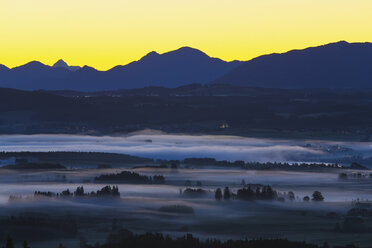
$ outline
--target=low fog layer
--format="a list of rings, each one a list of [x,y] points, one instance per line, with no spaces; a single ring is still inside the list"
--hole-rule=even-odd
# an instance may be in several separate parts
[[[242,179],[246,184],[255,184],[270,185],[280,192],[284,192],[293,191],[300,200],[305,196],[310,196],[315,189],[323,192],[327,202],[349,202],[358,198],[372,200],[372,180],[367,179],[363,180],[340,180],[337,171],[331,172],[304,172],[282,171],[248,171],[237,169],[158,169],[145,168],[131,170],[144,175],[151,176],[160,174],[164,176],[166,181],[165,185],[141,184],[118,184],[122,199],[127,203],[132,200],[142,202],[146,205],[146,198],[150,201],[154,200],[167,201],[180,201],[183,199],[179,197],[179,189],[186,189],[185,182],[189,180],[193,188],[199,180],[202,184],[201,188],[211,192],[209,199],[214,200],[213,193],[217,187],[222,187],[229,186],[234,192],[243,186],[241,186]],[[105,185],[93,183],[93,178],[103,173],[116,173],[122,170],[117,169],[87,169],[55,172],[51,171],[28,172],[8,171],[4,170],[0,171],[0,179],[1,183],[0,192],[0,205],[7,203],[9,195],[15,195],[32,196],[35,191],[50,191],[56,193],[68,189],[73,192],[79,185],[84,185],[86,192],[96,191]],[[61,181],[61,175],[65,175],[66,181]]]
[[[88,151],[122,153],[127,154],[152,158],[171,159],[183,159],[189,157],[212,157],[218,160],[228,160],[232,161],[237,160],[265,162],[270,161],[304,161],[308,162],[340,158],[353,156],[368,157],[372,150],[371,143],[365,142],[341,142],[306,140],[277,140],[252,138],[229,136],[219,136],[203,135],[199,136],[185,135],[174,135],[154,133],[139,133],[134,135],[120,136],[106,136],[100,137],[94,136],[72,135],[4,135],[0,136],[0,151]]]

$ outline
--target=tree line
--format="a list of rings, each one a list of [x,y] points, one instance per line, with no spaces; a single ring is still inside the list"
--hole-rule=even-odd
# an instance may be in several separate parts
[[[251,201],[258,200],[272,200],[285,201],[284,195],[290,200],[295,200],[295,196],[293,192],[289,191],[288,193],[282,194],[278,193],[277,191],[272,189],[270,185],[260,187],[255,185],[248,185],[238,190],[237,189],[236,193],[232,192],[229,187],[225,187],[224,189],[218,188],[215,191],[215,199],[219,201],[223,199],[226,200],[234,199],[241,200]],[[320,202],[324,200],[323,194],[319,191],[314,191],[312,195],[312,201]],[[302,199],[305,201],[310,201],[310,196],[306,196]]]
[[[118,187],[119,186],[110,186],[108,185],[96,191],[86,192],[85,191],[83,186],[78,186],[74,192],[72,192],[68,189],[65,190],[60,193],[56,193],[49,191],[35,191],[33,196],[35,197],[33,198],[46,197],[55,197],[59,198],[68,197],[104,197],[108,196],[113,197],[120,197],[120,193]],[[22,196],[9,195],[9,202],[16,201],[20,201],[23,199]]]
[[[52,196],[60,197],[69,196],[80,197],[87,196],[91,197],[108,196],[113,196],[117,197],[121,196],[119,191],[118,186],[110,186],[108,185],[96,191],[86,192],[85,191],[83,186],[78,186],[74,192],[70,192],[70,190],[68,189],[56,194],[49,191],[47,192],[35,191],[34,193],[34,197],[44,196],[47,197],[54,197]]]
[[[122,248],[126,247],[135,248],[199,248],[271,248],[275,247],[296,248],[329,248],[327,241],[321,246],[304,242],[294,241],[290,241],[286,239],[256,239],[250,240],[246,239],[236,240],[200,239],[190,234],[180,237],[172,237],[158,233],[154,233],[136,234],[124,229],[114,233],[110,234],[105,244],[101,244],[97,243],[93,245],[88,244],[86,241],[80,244],[80,247],[85,248]],[[349,245],[347,246],[337,246],[337,248],[357,248],[353,245]]]
[[[141,175],[139,173],[128,171],[123,171],[119,173],[101,175],[94,178],[94,181],[99,183],[104,182],[128,183],[134,183],[155,184],[161,184],[165,183],[165,179],[164,176],[160,175],[154,175],[153,177],[149,176]]]
[[[247,162],[240,160],[233,161],[229,161],[225,160],[219,161],[214,158],[186,158],[183,160],[157,160],[156,163],[160,163],[163,167],[167,167],[166,164],[170,164],[175,167],[182,163],[188,166],[192,165],[207,166],[220,166],[235,167],[250,170],[284,170],[291,170],[298,169],[302,170],[323,169],[342,169],[349,168],[340,165],[336,163],[297,163],[275,162],[268,162],[264,163],[258,162]]]

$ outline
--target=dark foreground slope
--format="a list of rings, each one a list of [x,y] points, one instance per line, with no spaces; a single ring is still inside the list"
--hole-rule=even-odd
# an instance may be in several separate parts
[[[215,86],[210,89],[219,94],[206,94],[208,87],[202,87],[195,92],[205,92],[200,96],[196,94],[174,95],[170,94],[157,96],[136,94],[130,95],[101,95],[86,97],[65,97],[43,92],[29,92],[5,89],[0,89],[0,133],[75,133],[102,134],[125,133],[148,128],[162,130],[168,132],[203,133],[213,133],[260,136],[270,134],[285,136],[290,136],[295,133],[300,134],[311,134],[315,137],[322,137],[330,134],[334,136],[354,136],[358,139],[368,140],[371,131],[372,121],[372,104],[370,100],[372,96],[372,92],[368,90],[351,92],[337,92],[322,90],[287,90],[248,88],[241,88],[240,94],[227,93],[230,89],[216,90]]]
[[[108,238],[106,244],[95,246],[88,245],[85,247],[112,248],[132,247],[153,248],[171,248],[175,247],[182,248],[190,248],[194,247],[203,248],[269,248],[275,247],[296,248],[319,248],[322,246],[301,242],[289,241],[285,239],[270,239],[248,240],[231,240],[223,241],[215,239],[201,240],[191,234],[177,238],[173,238],[157,233],[135,234],[127,230],[123,230],[112,234]]]
[[[372,87],[372,43],[355,43],[339,42],[322,46],[309,48],[302,50],[294,50],[281,54],[272,54],[259,57],[244,63],[229,73],[214,81],[217,83],[228,83],[247,86],[285,88],[368,88]]]

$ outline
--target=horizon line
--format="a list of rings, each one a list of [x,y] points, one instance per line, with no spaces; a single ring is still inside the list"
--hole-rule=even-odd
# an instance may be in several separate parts
[[[253,60],[260,57],[275,54],[283,54],[287,53],[291,51],[297,51],[329,45],[334,44],[341,43],[343,42],[349,44],[365,44],[367,43],[372,44],[372,41],[364,41],[350,42],[346,40],[340,40],[336,41],[320,44],[322,45],[314,45],[308,46],[301,48],[295,48],[281,52],[277,52],[265,53],[246,60],[240,60],[236,59],[232,60],[225,60],[221,58],[212,56],[208,54],[202,50],[197,48],[185,45],[175,49],[160,53],[154,50],[148,52],[137,60],[134,60],[126,64],[117,64],[112,66],[105,70],[105,69],[101,70],[87,64],[81,65],[72,64],[68,63],[65,59],[61,58],[57,59],[53,64],[45,63],[40,60],[34,59],[16,66],[10,67],[3,63],[0,63],[0,65],[4,66],[11,70],[16,68],[21,67],[30,63],[36,62],[49,67],[53,67],[54,64],[61,60],[65,62],[69,66],[76,66],[81,68],[88,67],[92,68],[98,71],[104,72],[112,69],[119,66],[126,66],[132,63],[140,61],[143,58],[152,53],[155,53],[159,55],[163,55],[169,53],[180,50],[184,48],[188,48],[199,51],[199,52],[203,53],[209,57],[215,59],[219,59],[226,62],[232,62],[236,61],[245,62]]]

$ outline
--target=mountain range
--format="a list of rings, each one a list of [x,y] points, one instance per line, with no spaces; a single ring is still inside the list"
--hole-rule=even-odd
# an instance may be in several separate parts
[[[27,90],[36,90],[40,89],[49,90],[63,90],[94,91],[124,89],[139,88],[150,86],[176,87],[192,83],[200,83],[205,84],[210,82],[225,74],[240,65],[243,62],[237,61],[227,62],[220,59],[210,57],[199,50],[188,47],[184,47],[177,50],[161,54],[155,52],[151,52],[139,60],[123,66],[117,66],[107,71],[100,71],[88,66],[81,67],[69,66],[61,59],[51,67],[36,61],[31,62],[21,66],[10,69],[4,66],[0,68],[0,87],[4,87]]]
[[[293,50],[285,53],[264,55],[245,62],[237,61],[227,62],[220,59],[211,57],[197,49],[186,47],[162,54],[151,52],[139,60],[125,65],[116,66],[106,71],[100,71],[88,66],[81,67],[77,66],[70,66],[61,59],[52,66],[45,65],[37,61],[33,61],[21,66],[10,69],[4,65],[0,65],[0,87],[12,88],[26,90],[71,90],[88,92],[140,88],[151,86],[155,86],[172,88],[193,83],[209,84],[213,83],[255,87],[274,88],[372,88],[372,43],[350,43],[341,41],[321,46],[308,48],[301,50]]]

